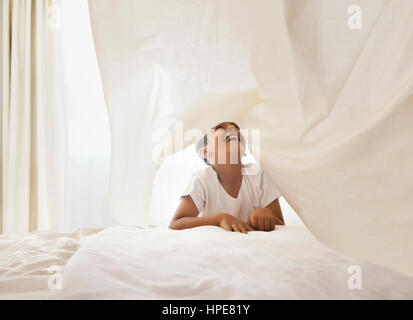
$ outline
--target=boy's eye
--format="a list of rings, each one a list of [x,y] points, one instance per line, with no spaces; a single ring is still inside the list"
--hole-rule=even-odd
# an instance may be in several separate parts
[[[216,128],[215,131],[215,133],[220,134],[225,133],[225,131],[221,126],[220,128]]]

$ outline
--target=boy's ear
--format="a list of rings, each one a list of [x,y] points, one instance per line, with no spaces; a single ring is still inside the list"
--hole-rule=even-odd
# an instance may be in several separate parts
[[[241,147],[243,150],[243,154],[241,154],[241,157],[243,157],[247,155],[246,152],[246,143],[244,135],[243,135],[241,131],[240,136],[240,141]]]
[[[198,154],[200,158],[205,159],[207,158],[207,146],[205,146],[201,147],[198,151]]]

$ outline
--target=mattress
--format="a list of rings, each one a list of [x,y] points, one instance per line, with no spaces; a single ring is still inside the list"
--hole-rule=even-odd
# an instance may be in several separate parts
[[[253,231],[246,234],[228,232],[213,225],[178,231],[160,227],[118,226],[100,230],[79,230],[73,234],[32,233],[24,237],[0,237],[1,255],[0,298],[45,299],[413,299],[413,279],[397,272],[337,253],[316,240],[303,224],[280,226],[272,232]],[[62,266],[60,287],[49,283],[54,271],[47,272],[50,265]],[[353,270],[358,270],[360,283],[355,287],[351,284],[354,279]]]

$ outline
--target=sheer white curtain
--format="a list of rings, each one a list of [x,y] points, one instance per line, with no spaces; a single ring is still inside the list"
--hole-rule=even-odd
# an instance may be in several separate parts
[[[67,159],[65,189],[65,230],[69,231],[81,227],[105,227],[115,223],[109,213],[108,206],[108,195],[110,152],[110,138],[108,117],[100,83],[100,79],[90,25],[88,2],[83,0],[62,0],[62,31],[64,79],[64,91],[67,128]]]
[[[61,98],[61,39],[59,25],[59,18],[55,10],[61,3],[57,0],[1,0],[1,58],[2,62],[1,75],[1,182],[1,221],[3,233],[25,232],[40,229],[61,229],[63,225],[63,189],[65,149],[65,136],[63,118],[63,106]]]
[[[76,228],[90,226],[103,227],[113,224],[107,206],[109,159],[109,129],[106,111],[100,86],[99,74],[91,35],[87,1],[77,0],[1,0],[1,67],[1,138],[0,159],[1,163],[0,224],[3,234],[39,230],[71,231]]]

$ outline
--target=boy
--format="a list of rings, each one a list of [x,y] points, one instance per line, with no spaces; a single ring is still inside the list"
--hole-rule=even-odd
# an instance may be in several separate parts
[[[276,224],[285,225],[278,199],[281,195],[268,177],[260,168],[257,174],[251,175],[244,175],[245,166],[241,162],[241,157],[245,151],[245,141],[238,125],[232,122],[223,122],[212,128],[196,145],[197,153],[210,167],[194,173],[191,180],[183,194],[177,209],[168,228],[178,230],[206,225],[213,225],[218,226],[228,231],[234,231],[244,233],[255,230],[264,231],[273,231]]]

